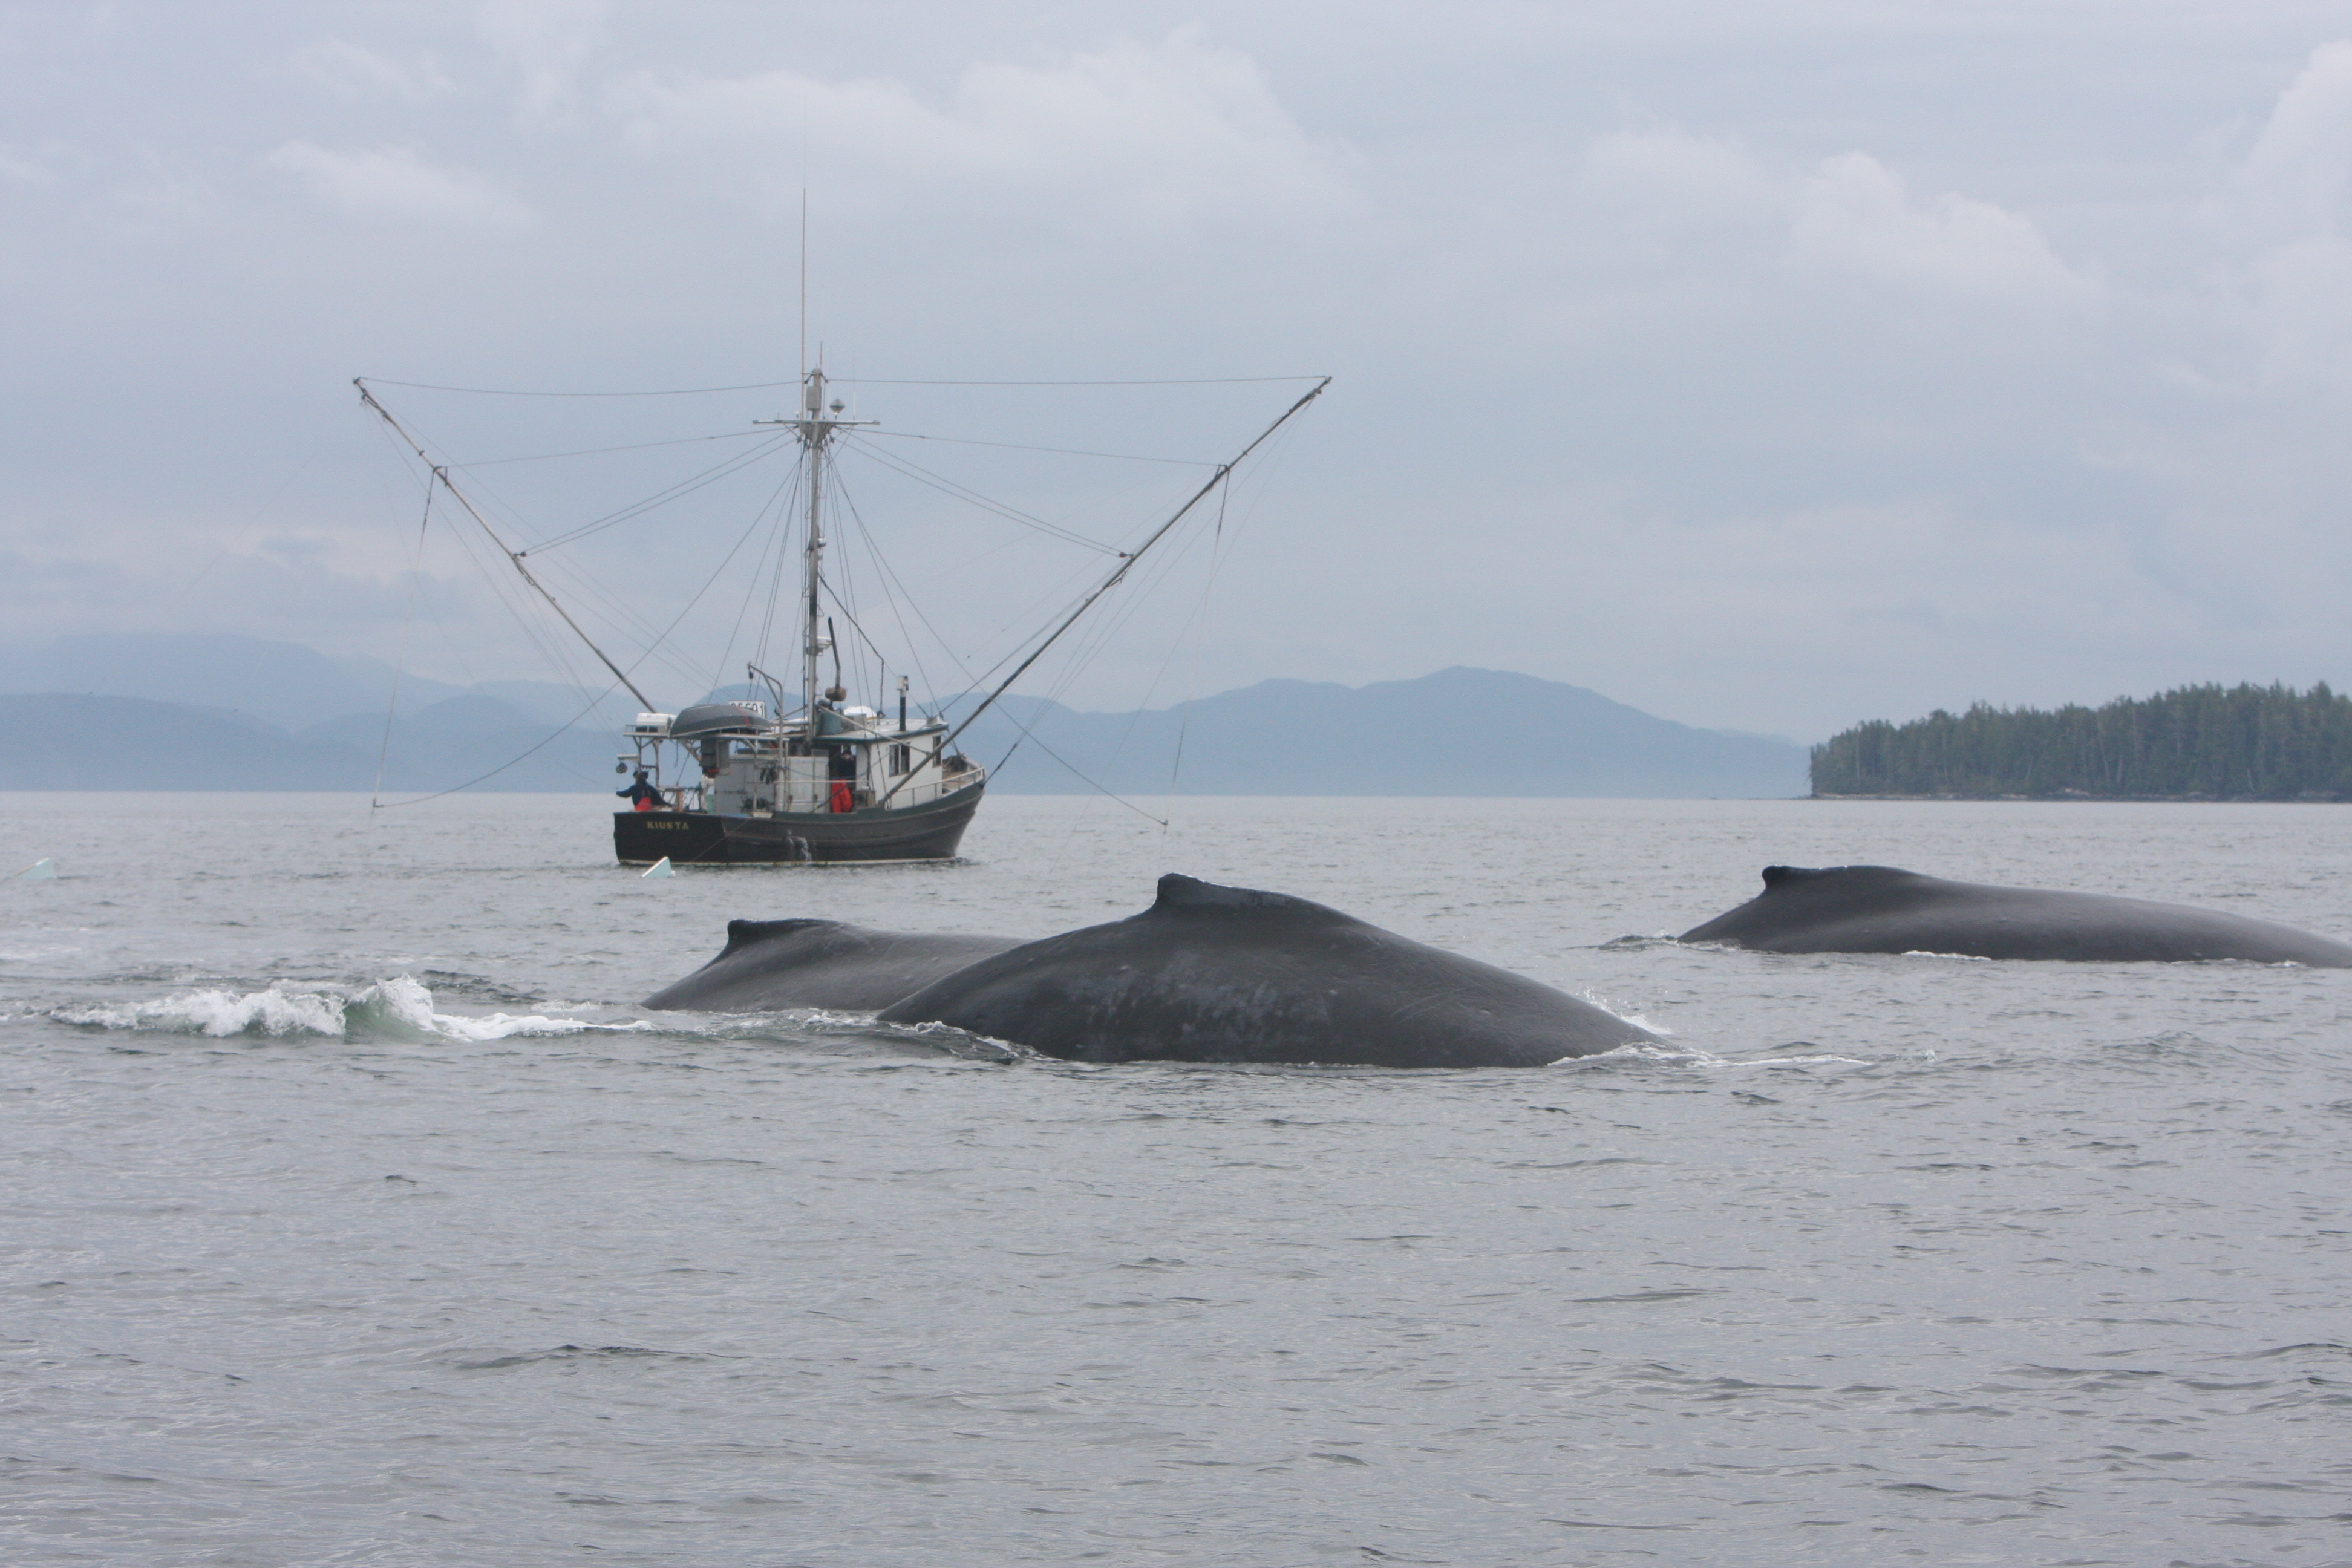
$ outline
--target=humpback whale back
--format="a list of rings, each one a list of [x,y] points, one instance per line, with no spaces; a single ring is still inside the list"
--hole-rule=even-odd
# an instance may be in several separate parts
[[[877,1010],[971,963],[1014,945],[1013,939],[989,936],[878,931],[829,920],[798,918],[775,921],[730,920],[725,949],[702,968],[645,1000],[647,1007],[690,1011],[743,1012],[801,1008],[854,1011]]]
[[[1784,952],[1936,952],[1990,958],[2126,962],[2244,961],[2352,967],[2352,945],[2274,923],[2176,904],[2083,892],[2011,888],[1952,881],[1884,866],[1808,868],[1771,866],[1763,870],[1764,893],[1684,934],[1680,940]]]
[[[1072,1059],[1367,1065],[1405,1068],[1535,1066],[1656,1037],[1601,1008],[1512,973],[1414,942],[1308,900],[1255,889],[1223,887],[1173,874],[1161,878],[1152,907],[1134,916],[1011,949],[947,976],[882,1012],[885,1022],[944,1024]]]

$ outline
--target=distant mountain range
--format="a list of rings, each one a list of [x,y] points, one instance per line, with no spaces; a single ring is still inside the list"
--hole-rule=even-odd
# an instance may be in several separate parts
[[[554,682],[492,681],[467,689],[410,674],[398,677],[398,713],[386,734],[396,672],[373,660],[334,660],[303,645],[228,635],[80,635],[33,647],[0,647],[0,789],[366,791],[375,786],[381,756],[384,790],[403,794],[449,788],[499,768],[478,786],[487,790],[567,792],[612,787],[619,727],[635,710],[632,700],[595,702],[594,694]]]
[[[1115,714],[1081,712],[1042,700],[1009,697],[968,730],[960,745],[970,756],[991,764],[1010,752],[1006,787],[1027,793],[1078,793],[1100,785],[1118,793],[1445,796],[1779,797],[1806,793],[1808,750],[1790,741],[1696,729],[1650,715],[1585,689],[1511,673],[1457,667],[1414,679],[1348,686],[1277,679],[1160,710]]]
[[[504,704],[529,723],[569,721],[592,696],[566,683],[495,680],[467,688],[404,673],[373,659],[332,659],[303,645],[232,635],[73,635],[39,645],[0,646],[0,693],[48,693],[117,696],[227,710],[289,731],[346,716],[370,716],[380,726],[396,686],[404,714],[459,697],[487,698]],[[625,721],[619,703],[611,703],[609,725]]]
[[[478,790],[578,792],[613,789],[618,727],[635,708],[557,683],[499,681],[465,688],[404,676],[387,741],[393,669],[369,661],[331,659],[302,645],[229,636],[88,636],[0,650],[0,789],[370,790],[381,758],[387,792],[446,790],[487,773]],[[1806,793],[1808,750],[1790,740],[1688,728],[1586,690],[1519,674],[1455,668],[1415,679],[1356,687],[1278,679],[1164,709],[1126,713],[1083,712],[1046,700],[1010,696],[970,728],[959,747],[998,770],[994,786],[1008,793],[1231,794],[1458,796],[1778,797]]]

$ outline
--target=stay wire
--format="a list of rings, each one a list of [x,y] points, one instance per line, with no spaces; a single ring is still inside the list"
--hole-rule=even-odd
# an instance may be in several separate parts
[[[530,555],[552,551],[674,502],[760,460],[790,437],[778,433],[750,452],[734,454],[717,465],[592,521],[530,545],[520,553]]]
[[[379,809],[382,785],[388,763],[389,746],[397,712],[398,691],[404,668],[405,652],[422,574],[422,557],[436,490],[429,478],[424,487],[424,500],[407,595],[394,668],[394,675],[380,748],[378,771],[372,788],[371,809]]]
[[[996,764],[996,769],[1001,770],[1024,742],[1034,744],[1073,775],[1104,796],[1165,830],[1169,824],[1097,781],[1054,751],[1010,710],[1000,708],[999,711],[1020,731],[1021,737]]]
[[[1209,598],[1223,563],[1223,531],[1227,507],[1231,495],[1231,489],[1221,498],[1209,570],[1204,579],[1202,594],[1192,616],[1193,646],[1192,666],[1186,683],[1186,696],[1175,705],[1179,710],[1179,728],[1171,759],[1166,809],[1171,821],[1181,773],[1181,761],[1189,731],[1190,705],[1198,694],[1200,663],[1207,632]],[[1176,650],[1171,650],[1171,662]]]
[[[606,455],[725,440],[736,440],[757,437],[761,433],[757,428],[710,435],[603,447],[490,458],[451,463],[451,468],[467,471],[484,467],[552,460],[586,456]]]
[[[563,673],[573,685],[587,689],[571,656],[571,638],[548,636],[551,629],[543,619],[553,606],[538,604],[523,595],[509,573],[520,569],[520,552],[506,561],[506,570],[494,570],[477,554],[471,531],[458,530],[452,533],[468,560],[551,668]],[[477,477],[468,477],[491,510],[520,533],[527,525],[520,511]],[[435,468],[422,451],[401,452],[402,461],[421,464],[438,482],[454,487],[445,468]],[[404,433],[436,447],[441,443],[421,429]],[[585,637],[576,626],[570,628],[574,636]],[[503,556],[506,552],[503,543],[494,540]]]
[[[667,637],[710,589],[752,536],[763,528],[775,498],[772,496],[754,514],[751,521],[726,555],[661,636],[661,641],[666,643]],[[721,678],[730,661],[736,637],[740,636],[743,618],[748,612],[750,595],[748,590],[744,604],[739,610],[737,620],[710,685],[714,688],[724,683]],[[759,563],[755,563],[750,581],[755,590],[759,574]]]
[[[974,507],[1108,555],[1119,553],[1110,546],[992,500],[894,454],[869,447],[862,438],[852,437],[849,441],[872,460]]]
[[[551,638],[544,619],[550,608],[524,595],[508,571],[495,570],[478,555],[472,531],[460,529],[450,532],[459,550],[551,669],[562,672],[576,688],[587,689],[570,656],[571,643],[569,638]],[[425,456],[393,439],[393,434],[381,422],[378,426],[404,466],[421,472],[421,483],[445,482]],[[492,495],[498,510],[512,518],[514,510]]]
[[[803,452],[761,512],[762,521],[772,509],[776,521],[751,574],[718,673],[722,678],[763,574],[768,574],[768,552],[772,546],[775,557],[769,595],[751,661],[764,668],[768,663],[774,616],[781,593],[782,575],[790,557],[791,509],[777,504],[785,494],[796,495],[809,458]],[[724,683],[722,679],[714,679],[714,687]]]
[[[929,700],[937,700],[937,689],[931,683],[902,608],[913,610],[916,618],[958,668],[962,668],[962,661],[929,621],[865,523],[859,510],[836,468],[835,490],[841,504],[873,561],[878,576],[887,591],[887,602],[899,626],[906,650]]]
[[[1307,375],[1126,380],[961,380],[853,377],[827,378],[845,384],[1002,387],[1097,387],[1242,384],[1318,380],[1318,375]],[[799,386],[800,382],[775,382],[695,388],[627,391],[562,391],[481,388],[363,377],[368,384],[472,395],[588,399],[708,395],[739,392],[770,390]]]
[[[929,441],[1011,450],[1197,468],[1213,468],[1217,465],[1212,460],[1188,459],[1143,455],[1113,453],[999,442],[876,428],[865,432],[866,437]]]
[[[372,809],[385,809],[420,804],[461,792],[499,774],[526,760],[575,727],[583,720],[610,699],[621,688],[622,682],[616,679],[609,683],[569,720],[523,752],[500,765],[459,784],[409,800],[384,803],[372,800]],[[722,561],[694,598],[689,600],[661,635],[664,640],[688,615],[724,569],[726,563]],[[749,538],[751,530],[748,529],[734,549],[739,552],[744,540]],[[632,673],[645,662],[643,656],[630,667]],[[559,667],[570,670],[559,661]],[[532,629],[526,625],[527,633]]]
[[[389,809],[430,802],[461,792],[499,774],[524,761],[571,730],[620,689],[622,682],[614,680],[567,721],[521,753],[499,766],[457,785],[412,799],[375,805],[373,809]]]
[[[1313,381],[1328,378],[1312,374],[1270,376],[1118,380],[960,380],[862,377],[828,378],[850,384],[1002,387],[1128,387],[1262,384]]]
[[[483,580],[492,595],[517,622],[527,639],[532,641],[558,669],[568,668],[560,660],[554,659],[527,615],[516,607],[509,591],[511,585],[502,574],[490,573],[474,552],[469,533],[463,530],[452,530],[452,542]],[[386,421],[371,421],[404,468],[409,470],[427,489],[438,482],[427,459],[397,439]]]
[[[1042,700],[1057,702],[1087,666],[1090,666],[1149,596],[1150,588],[1171,574],[1198,541],[1197,531],[1178,549],[1146,568],[1138,593],[1128,597],[1116,611],[1068,652]],[[996,765],[1000,770],[1023,743],[1034,742],[1039,750],[1091,789],[1168,832],[1173,817],[1157,816],[1059,754],[1009,707],[999,710],[1021,735]],[[1122,754],[1141,715],[1133,715],[1108,761],[1113,766]],[[1174,657],[1173,649],[1152,684],[1154,691]],[[1221,526],[1225,506],[1222,497],[1218,516]]]
[[[799,385],[797,382],[777,382],[701,388],[597,392],[495,389],[405,382],[381,378],[365,377],[367,384],[475,395],[558,398],[618,398],[700,395],[748,391],[771,390]]]
[[[384,747],[380,754],[378,777],[371,800],[371,811],[420,804],[462,791],[509,769],[570,730],[620,687],[618,680],[611,684],[570,721],[518,756],[484,773],[451,788],[405,801],[383,802],[380,797],[383,775],[387,764],[389,738],[396,710],[397,668],[393,710],[387,716]],[[476,556],[466,531],[454,529],[452,535],[464,553],[502,600],[507,600],[506,583]],[[412,574],[412,602],[422,586],[421,558],[431,510],[432,488],[437,479],[429,472],[422,477],[426,499],[419,531],[416,570]],[[569,672],[568,663],[555,655],[540,630],[510,600],[507,605],[528,638],[539,646],[556,668]],[[404,659],[407,627],[404,621],[402,644]]]
[[[1046,689],[1049,700],[1060,700],[1085,668],[1094,662],[1151,596],[1151,590],[1171,576],[1207,533],[1210,545],[1210,562],[1198,604],[1188,620],[1201,627],[1196,640],[1195,679],[1197,683],[1198,642],[1204,639],[1207,602],[1222,563],[1221,549],[1234,483],[1255,479],[1282,449],[1283,439],[1276,440],[1250,475],[1232,474],[1221,493],[1213,528],[1194,531],[1144,572],[1139,590],[1082,637]],[[1164,832],[1172,821],[1172,804],[1189,714],[1180,715],[1179,741],[1171,773],[1169,818],[1160,822]],[[1181,631],[1156,674],[1144,700],[1147,707],[1182,647]],[[1131,716],[1109,761],[1115,766],[1140,721],[1140,710]]]

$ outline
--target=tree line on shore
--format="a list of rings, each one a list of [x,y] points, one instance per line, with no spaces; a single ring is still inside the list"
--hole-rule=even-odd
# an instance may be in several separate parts
[[[2146,699],[2119,698],[2095,709],[2072,703],[2053,711],[1977,703],[1960,715],[1941,710],[1905,724],[1873,720],[1812,748],[1810,771],[1814,796],[1870,795],[2250,799],[2352,799],[2352,700],[2321,682],[2304,693],[2283,685],[2190,685]]]

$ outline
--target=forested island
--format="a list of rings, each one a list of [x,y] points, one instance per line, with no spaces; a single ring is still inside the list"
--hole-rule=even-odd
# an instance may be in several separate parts
[[[2336,694],[2324,682],[2303,693],[2283,685],[2187,686],[2147,699],[2118,699],[2095,709],[2071,704],[2053,711],[1977,703],[1959,716],[1940,710],[1902,725],[1875,720],[1843,732],[1811,749],[1811,779],[1815,798],[1848,796],[2185,800],[2352,800],[2352,698]]]

